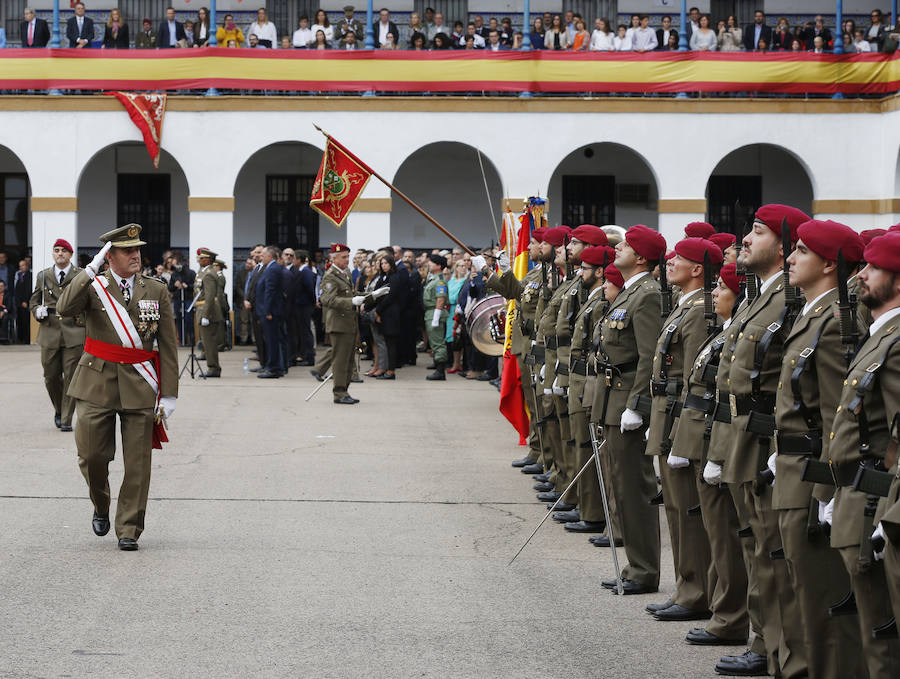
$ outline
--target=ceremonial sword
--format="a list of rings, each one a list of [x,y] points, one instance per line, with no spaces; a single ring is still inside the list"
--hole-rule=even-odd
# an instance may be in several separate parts
[[[329,372],[318,386],[316,386],[312,392],[305,398],[305,402],[308,402],[327,382],[329,380],[333,377],[333,372]]]

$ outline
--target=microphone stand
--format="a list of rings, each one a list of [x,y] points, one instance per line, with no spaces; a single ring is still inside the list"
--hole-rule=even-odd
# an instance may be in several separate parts
[[[190,365],[189,373],[192,380],[199,374],[201,378],[205,379],[200,363],[195,354],[196,334],[194,331],[191,338],[191,346],[190,353],[179,373],[179,379]],[[184,337],[186,319],[186,315],[193,309],[194,305],[202,292],[198,292],[195,298],[191,302],[186,310],[184,306],[184,288],[179,289],[181,294],[182,316],[181,320],[182,334],[182,341]]]

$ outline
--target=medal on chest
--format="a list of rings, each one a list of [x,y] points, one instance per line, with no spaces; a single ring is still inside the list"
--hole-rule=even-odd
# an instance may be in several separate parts
[[[137,329],[142,339],[148,340],[154,337],[157,331],[159,325],[160,315],[159,300],[138,300],[138,318]]]

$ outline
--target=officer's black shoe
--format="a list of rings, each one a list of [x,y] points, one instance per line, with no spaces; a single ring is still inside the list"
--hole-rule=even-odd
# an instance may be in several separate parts
[[[645,607],[645,611],[652,614],[670,607],[670,606],[674,605],[674,601],[672,599],[668,599],[668,600],[662,603],[658,604],[649,604]],[[593,541],[593,538],[590,540]]]
[[[351,383],[363,383],[364,381],[362,378],[358,377],[351,379]]]
[[[578,509],[567,511],[562,511],[556,512],[551,516],[555,521],[566,524],[580,521],[580,513]]]
[[[351,397],[349,395],[334,399],[334,404],[344,404],[351,405],[359,403],[359,400]]]
[[[257,373],[257,378],[267,379],[278,378],[284,375],[280,372],[267,370],[264,370]]]
[[[432,381],[446,381],[445,368],[445,363],[435,363],[435,370],[432,374],[427,376],[425,380]]]
[[[559,502],[555,507],[559,512],[567,512],[576,509],[577,505],[573,504],[569,504],[564,502]],[[554,502],[547,502],[547,509],[550,510],[554,508]]]
[[[127,537],[123,537],[118,539],[118,548],[123,551],[138,551],[138,544],[136,540],[132,538]]]
[[[702,628],[692,628],[686,636],[685,640],[688,644],[695,645],[705,645],[740,646],[746,644],[747,638],[735,639],[722,638],[712,634]]]
[[[629,579],[623,579],[622,583],[623,587],[623,595],[633,595],[654,593],[658,591],[658,587],[655,586],[645,585]],[[613,581],[613,586],[611,590],[614,595],[618,595],[618,591],[615,585],[615,581]]]
[[[221,373],[220,371],[214,372],[210,372],[206,371],[208,372],[201,372],[201,377],[206,378],[219,378],[221,377]]]
[[[522,473],[531,475],[543,473],[544,472],[544,468],[542,464],[538,462],[526,465],[520,469]]]
[[[533,477],[536,482],[548,482],[551,476],[550,472],[543,472],[545,473],[538,474]]]
[[[539,501],[553,503],[562,496],[561,492],[555,490],[551,491],[538,493],[537,498]]]
[[[256,366],[258,367],[251,368],[247,371],[250,372],[257,373],[261,372],[265,370],[264,366]]]
[[[555,487],[553,483],[547,482],[541,482],[533,485],[534,490],[543,493],[553,491]]]
[[[494,379],[488,374],[484,373],[476,378],[474,378],[478,381],[491,381]]]
[[[61,415],[59,414],[55,414],[54,419],[54,423],[57,428],[61,428]]]
[[[302,360],[300,361],[295,361],[294,364],[295,366],[304,367],[313,366],[314,364],[312,361],[308,361]]]
[[[567,522],[565,526],[564,526],[566,530],[574,532],[591,533],[599,533],[605,530],[605,522],[597,522],[580,520],[576,522]]]
[[[605,579],[601,581],[602,587],[608,589],[616,589],[616,579]]]
[[[72,432],[73,428],[71,424],[63,424],[61,425],[60,426],[60,431],[65,432]]]
[[[537,463],[535,461],[527,457],[518,460],[514,460],[511,464],[511,467],[520,468]]]
[[[601,535],[596,535],[589,538],[589,542],[594,545],[598,547],[608,548],[610,546],[608,538],[605,534],[599,534]],[[616,547],[622,547],[624,543],[622,538],[616,538],[615,543]]]
[[[92,529],[97,536],[104,536],[110,531],[110,523],[108,515],[106,516],[101,516],[94,512],[92,520]]]
[[[672,606],[654,613],[654,618],[661,621],[681,621],[706,620],[711,618],[711,611],[699,611],[690,609],[674,603]]]
[[[767,660],[766,656],[758,654],[750,650],[746,650],[743,654],[736,656],[726,656],[722,657],[715,667],[715,671],[719,674],[729,676],[767,676]]]
[[[309,372],[317,381],[322,382],[324,381],[324,377],[319,373],[315,370],[310,370]]]

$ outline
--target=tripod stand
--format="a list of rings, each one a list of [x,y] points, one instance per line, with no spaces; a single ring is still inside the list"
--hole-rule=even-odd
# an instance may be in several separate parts
[[[195,354],[196,336],[196,332],[191,332],[191,348],[190,353],[179,373],[179,379],[190,365],[189,373],[192,380],[198,375],[205,379],[200,363]],[[180,288],[180,300],[182,309],[181,320],[181,336],[183,341],[186,329],[186,319],[188,314],[193,308],[202,291],[197,293],[196,297],[191,302],[187,309],[184,308],[184,288]]]

